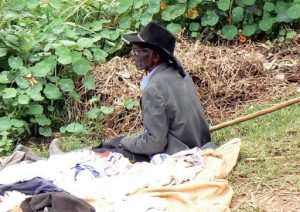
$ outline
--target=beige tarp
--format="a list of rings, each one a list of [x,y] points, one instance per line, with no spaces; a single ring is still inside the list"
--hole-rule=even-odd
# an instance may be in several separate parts
[[[167,211],[173,212],[180,211],[211,211],[215,212],[230,211],[230,205],[233,194],[233,191],[227,180],[225,180],[226,177],[236,164],[240,150],[241,144],[241,140],[237,138],[228,142],[215,150],[207,150],[203,151],[204,159],[204,167],[194,180],[184,183],[180,185],[164,187],[152,189],[154,188],[143,189],[129,196],[129,198],[142,197],[153,197],[167,205]],[[100,200],[88,200],[88,202],[94,206],[98,211],[105,211],[106,206],[108,209],[110,205]]]

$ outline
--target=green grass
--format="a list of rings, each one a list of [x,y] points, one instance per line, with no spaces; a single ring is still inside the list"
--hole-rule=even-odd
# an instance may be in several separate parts
[[[237,165],[228,178],[235,192],[234,200],[242,195],[246,195],[275,190],[300,191],[300,108],[299,104],[295,104],[272,113],[229,127],[213,132],[213,139],[223,143],[227,140],[237,137],[242,138],[242,147]],[[265,104],[262,106],[255,106],[251,109],[247,110],[244,115],[249,114],[274,105],[272,104]],[[241,208],[240,211],[261,211],[257,208]],[[255,161],[247,161],[247,158],[255,158]]]
[[[62,143],[63,147],[62,146],[62,151],[67,152],[80,149],[99,146],[98,145],[102,142],[99,135],[99,138],[94,138],[96,137],[90,138],[92,137],[87,134],[76,135],[72,134],[74,135],[66,135],[59,137],[59,138]],[[50,141],[47,143],[43,143],[32,141],[28,141],[28,146],[38,155],[47,158],[50,156],[49,149]]]

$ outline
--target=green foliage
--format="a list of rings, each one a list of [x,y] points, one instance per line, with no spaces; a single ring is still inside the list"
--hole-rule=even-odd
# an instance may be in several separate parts
[[[9,133],[6,131],[2,131],[4,132],[0,132],[1,139],[0,142],[0,155],[5,155],[11,152],[11,151],[13,147],[13,140],[8,138]]]
[[[77,0],[66,1],[60,0],[49,0],[45,1],[31,0],[13,0],[9,1],[1,1],[0,8],[0,109],[0,122],[4,123],[0,128],[0,132],[8,132],[12,139],[25,133],[33,133],[51,137],[52,131],[56,131],[62,126],[68,126],[62,128],[64,132],[87,132],[78,125],[67,125],[73,120],[65,121],[55,115],[63,111],[66,104],[70,100],[81,101],[81,97],[77,94],[74,81],[79,82],[79,87],[83,87],[88,90],[94,90],[96,83],[90,75],[90,71],[95,63],[104,63],[106,59],[116,54],[126,44],[122,38],[123,33],[136,31],[153,20],[167,27],[172,33],[177,34],[183,31],[193,37],[201,39],[207,39],[220,37],[231,41],[242,35],[249,37],[265,36],[269,39],[277,38],[282,41],[292,40],[295,36],[295,29],[299,28],[300,10],[300,2],[291,0],[283,1],[274,0],[270,1],[240,0],[165,0],[161,1],[153,0],[104,0],[100,1],[90,0],[81,1]],[[88,112],[88,118],[99,119],[104,115],[113,114],[113,108],[101,106],[101,102],[98,102],[99,108]],[[126,100],[123,106],[129,110],[136,106],[136,101]],[[278,33],[284,29],[290,29],[283,34]],[[87,121],[85,128],[89,127]]]

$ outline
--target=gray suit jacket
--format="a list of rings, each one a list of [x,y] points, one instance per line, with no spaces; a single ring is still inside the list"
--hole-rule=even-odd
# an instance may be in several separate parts
[[[142,111],[144,122],[144,133],[134,136],[128,136],[122,139],[121,142],[122,147],[133,153],[140,154],[153,155],[159,153],[173,154],[177,152],[195,147],[199,147],[210,141],[210,131],[197,95],[197,92],[192,80],[188,75],[183,79],[172,66],[164,63],[159,65],[157,69],[153,74],[149,82],[143,91],[142,98]]]

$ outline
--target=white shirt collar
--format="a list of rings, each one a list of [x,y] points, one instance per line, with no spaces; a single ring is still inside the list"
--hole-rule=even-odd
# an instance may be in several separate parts
[[[140,85],[141,90],[145,90],[144,89],[147,85],[149,82],[151,77],[157,69],[159,66],[159,65],[157,66],[149,73],[144,77],[140,84]]]

